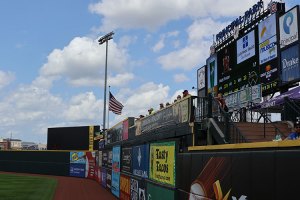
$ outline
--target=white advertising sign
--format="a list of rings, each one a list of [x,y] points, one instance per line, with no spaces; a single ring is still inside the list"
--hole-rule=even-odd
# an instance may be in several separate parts
[[[277,57],[277,54],[276,35],[264,41],[264,42],[259,45],[259,63],[260,65],[265,63]]]
[[[198,69],[198,80],[197,78],[198,82],[198,90],[203,89],[205,86],[205,67],[201,67],[203,68]]]
[[[255,55],[255,41],[254,30],[252,31],[243,37],[238,40],[237,43],[237,64],[238,64],[250,58]]]
[[[295,7],[295,8],[285,14],[279,18],[280,39],[280,48],[282,48],[298,40],[298,26],[297,11],[298,7]]]
[[[274,14],[272,15],[263,21],[259,23],[258,27],[259,31],[259,43],[261,43],[269,39],[275,35],[276,35],[276,15]]]

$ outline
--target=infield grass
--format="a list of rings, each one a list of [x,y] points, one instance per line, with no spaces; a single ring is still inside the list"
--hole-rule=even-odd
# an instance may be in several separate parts
[[[51,200],[53,199],[57,183],[58,180],[45,177],[29,176],[6,174],[0,174],[0,199],[3,200]]]

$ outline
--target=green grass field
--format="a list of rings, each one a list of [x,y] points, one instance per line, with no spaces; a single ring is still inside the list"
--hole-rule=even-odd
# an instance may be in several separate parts
[[[14,175],[10,174],[0,174],[0,199],[3,200],[52,200],[54,196],[57,183],[57,180],[49,178],[33,176]]]

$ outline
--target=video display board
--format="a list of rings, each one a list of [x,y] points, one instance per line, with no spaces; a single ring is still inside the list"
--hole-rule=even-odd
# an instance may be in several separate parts
[[[236,42],[234,41],[229,44],[222,49],[218,51],[218,86],[218,92],[226,96],[231,93],[236,92],[247,87],[256,85],[260,83],[259,71],[258,56],[258,48],[257,27],[249,32],[245,35],[240,37]]]

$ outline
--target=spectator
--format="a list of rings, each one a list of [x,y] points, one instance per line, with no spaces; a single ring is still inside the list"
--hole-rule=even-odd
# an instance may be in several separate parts
[[[144,118],[144,115],[140,115],[139,117],[140,119]]]
[[[149,116],[150,115],[154,113],[154,109],[152,108],[151,107],[148,111]]]
[[[177,100],[180,100],[181,99],[181,95],[178,95],[177,98]]]
[[[226,112],[228,112],[228,108],[226,104],[225,99],[223,97],[222,93],[219,93],[217,97],[216,98],[217,102],[218,101],[220,108],[221,108]]]
[[[183,98],[187,97],[188,95],[189,97],[189,93],[188,90],[184,90],[183,93]]]
[[[162,103],[160,103],[160,109],[163,109],[164,108],[164,104]]]
[[[170,106],[170,103],[168,102],[167,101],[166,106]]]
[[[291,132],[285,140],[294,140],[299,139],[300,133],[300,123],[298,120],[295,124],[295,126],[293,132]]]

